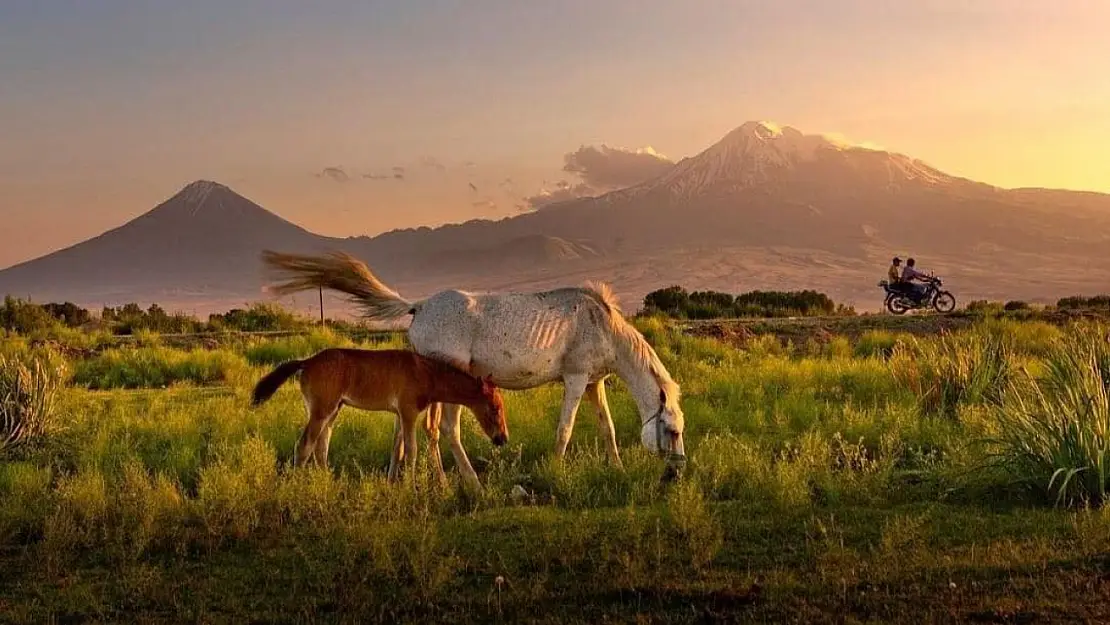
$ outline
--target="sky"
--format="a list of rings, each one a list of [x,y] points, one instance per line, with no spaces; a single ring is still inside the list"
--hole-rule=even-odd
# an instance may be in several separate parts
[[[513,0],[189,0],[0,0],[0,267],[36,257],[108,230],[152,208],[195,178],[220,181],[289,220],[325,235],[377,234],[392,228],[511,216],[559,193],[619,184],[630,170],[695,155],[747,120],[770,120],[811,133],[832,133],[914,156],[946,172],[1006,187],[1041,186],[1110,192],[1110,3],[1102,0],[779,0],[575,0],[536,2]]]

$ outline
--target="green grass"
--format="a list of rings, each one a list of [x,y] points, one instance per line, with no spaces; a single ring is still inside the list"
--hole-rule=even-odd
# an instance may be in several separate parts
[[[179,383],[205,384],[230,383],[245,377],[248,371],[248,364],[242,355],[226,350],[208,350],[198,349],[186,351],[156,346],[109,349],[77,363],[73,373],[73,383],[93,390],[114,389],[163,388]]]
[[[249,388],[272,364],[350,340],[325,332],[189,351],[167,347],[155,336],[141,336],[140,346],[108,350],[70,362],[75,373],[56,407],[62,426],[34,453],[0,467],[0,620],[202,621],[573,622],[629,621],[898,622],[1106,620],[1104,580],[1110,543],[1110,512],[1099,509],[1106,486],[1105,385],[1110,364],[1101,327],[1082,325],[1059,330],[993,319],[947,336],[910,336],[880,330],[810,342],[760,337],[740,348],[685,335],[657,319],[638,322],[683,389],[689,464],[681,482],[661,484],[662,461],[640,448],[635,408],[621,382],[611,384],[610,399],[625,469],[618,472],[607,463],[592,409],[583,403],[565,464],[551,462],[561,387],[506,393],[511,443],[494,449],[467,412],[462,440],[486,487],[479,496],[461,490],[448,445],[441,449],[452,483],[436,489],[426,466],[399,485],[384,480],[393,427],[391,415],[343,409],[332,440],[329,471],[289,467],[306,416],[295,384],[286,385],[261,409],[248,408]],[[30,350],[20,339],[5,339],[0,354]],[[511,494],[518,485],[527,489],[523,502]],[[1062,467],[1069,480],[1050,479]]]

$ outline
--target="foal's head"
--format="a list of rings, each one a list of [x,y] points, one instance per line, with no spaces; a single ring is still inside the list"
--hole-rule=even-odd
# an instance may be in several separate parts
[[[500,390],[493,384],[491,376],[475,378],[481,399],[470,407],[475,414],[484,432],[495,446],[502,446],[508,441],[508,431],[505,416],[503,399]]]

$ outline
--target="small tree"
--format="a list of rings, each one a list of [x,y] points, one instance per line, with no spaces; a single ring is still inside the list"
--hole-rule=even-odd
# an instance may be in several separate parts
[[[46,312],[69,327],[73,328],[82,326],[89,322],[91,318],[89,311],[70,302],[59,303],[49,303],[42,306]]]
[[[28,334],[53,328],[58,325],[58,321],[41,306],[6,295],[3,306],[0,310],[0,327],[8,331],[24,334]]]
[[[675,285],[654,291],[644,297],[644,308],[650,311],[657,310],[673,316],[682,316],[690,303],[690,297],[686,290],[680,286]]]

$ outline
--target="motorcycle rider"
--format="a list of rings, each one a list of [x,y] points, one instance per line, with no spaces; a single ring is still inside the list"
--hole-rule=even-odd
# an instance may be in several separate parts
[[[902,281],[912,294],[916,303],[921,304],[921,298],[925,292],[925,288],[924,284],[914,284],[913,280],[918,280],[923,283],[932,282],[931,277],[919,271],[915,267],[915,258],[910,258],[906,260],[906,265],[902,272],[901,277]]]

